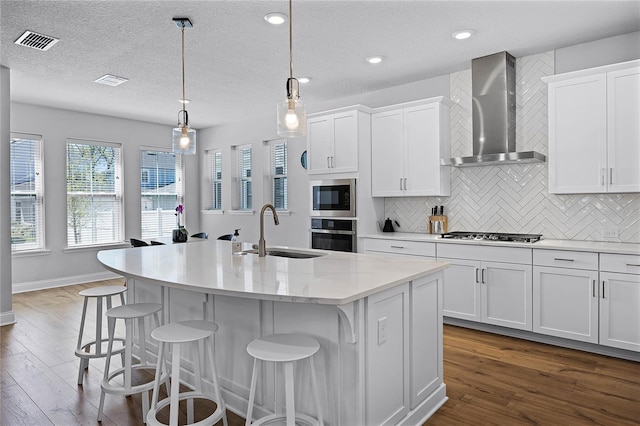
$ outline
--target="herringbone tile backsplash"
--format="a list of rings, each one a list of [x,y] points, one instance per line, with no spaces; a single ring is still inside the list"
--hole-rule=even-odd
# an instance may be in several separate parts
[[[532,164],[451,168],[451,197],[410,197],[385,199],[385,216],[397,220],[401,226],[398,231],[427,233],[427,220],[431,207],[444,204],[450,231],[466,231],[539,233],[548,239],[567,239],[605,241],[640,242],[640,194],[602,194],[556,195],[548,193],[548,164]],[[547,155],[547,87],[539,78],[554,73],[554,52],[539,54],[516,59],[517,94],[516,143],[518,151],[535,150]],[[471,70],[450,74],[450,93],[453,104],[451,111],[451,156],[472,155]],[[604,230],[618,230],[618,237],[604,238]]]

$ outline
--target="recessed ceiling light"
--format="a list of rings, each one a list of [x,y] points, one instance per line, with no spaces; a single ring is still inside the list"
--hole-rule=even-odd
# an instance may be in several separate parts
[[[461,31],[457,31],[452,34],[452,37],[458,40],[463,40],[469,38],[473,35],[474,31],[472,30],[459,30]]]
[[[382,56],[374,56],[370,57],[366,58],[367,59],[365,60],[371,64],[377,64],[381,62],[382,62],[383,58]]]
[[[305,84],[309,82],[310,80],[310,78],[308,77],[299,77],[301,78],[297,78],[298,82],[302,84]]]
[[[280,25],[286,22],[286,15],[277,12],[273,12],[268,14],[264,16],[265,21],[273,25]]]

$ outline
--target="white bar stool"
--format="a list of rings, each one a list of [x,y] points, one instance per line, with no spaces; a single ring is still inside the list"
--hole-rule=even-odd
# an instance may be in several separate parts
[[[155,369],[156,364],[147,362],[146,336],[144,318],[150,316],[154,317],[156,327],[160,326],[159,312],[163,309],[163,305],[155,303],[135,303],[112,308],[105,313],[108,319],[109,342],[103,381],[101,385],[101,394],[98,415],[98,422],[102,421],[105,394],[129,395],[142,393],[142,419],[144,423],[149,407],[149,391],[153,386],[153,380],[132,385],[132,373],[138,370]],[[125,323],[125,347],[123,367],[109,373],[116,319],[123,319]],[[133,338],[134,320],[137,320],[138,326],[139,364],[132,364],[133,352]],[[167,375],[165,371],[162,380],[167,380]],[[123,380],[113,380],[121,375]]]
[[[258,426],[279,419],[286,418],[286,426],[294,426],[298,420],[314,425],[323,425],[322,411],[320,404],[316,374],[313,359],[313,355],[318,351],[320,346],[317,340],[309,336],[298,334],[276,334],[254,339],[247,347],[247,352],[254,357],[254,362],[246,420],[245,426],[253,425]],[[286,416],[276,413],[259,419],[251,424],[256,387],[258,360],[283,363],[285,383]],[[301,414],[295,414],[294,392],[293,362],[305,358],[309,360],[313,391],[318,415],[317,419]]]
[[[88,369],[90,359],[101,358],[107,356],[107,352],[103,350],[103,344],[108,343],[108,338],[102,339],[103,299],[106,299],[107,310],[112,308],[112,297],[120,296],[121,305],[125,305],[124,294],[127,290],[127,287],[120,285],[115,286],[105,286],[89,288],[79,292],[79,295],[84,297],[84,301],[79,334],[75,355],[80,358],[80,363],[77,384],[82,386],[83,382],[83,374],[84,370]],[[84,343],[83,344],[84,330],[88,301],[91,298],[96,298],[96,326],[94,340]],[[124,339],[120,338],[115,338],[114,340],[122,343],[122,346],[113,351],[112,355],[124,353]]]
[[[157,419],[157,414],[168,405],[170,406],[169,421],[170,426],[178,425],[179,400],[187,400],[187,421],[189,425],[212,426],[222,419],[224,426],[227,426],[226,408],[221,395],[214,357],[214,335],[218,328],[217,324],[209,321],[199,320],[191,320],[167,324],[154,330],[150,336],[160,342],[159,353],[152,398],[152,403],[146,419],[147,425],[166,425]],[[179,393],[181,353],[182,344],[198,343],[195,353],[194,369],[195,391]],[[158,402],[160,382],[162,382],[161,369],[166,361],[166,349],[167,344],[171,345],[172,356],[171,361],[171,388],[168,397]],[[209,353],[215,399],[202,391],[202,360],[206,356],[205,347]],[[216,410],[206,418],[194,423],[193,403],[196,398],[216,402]],[[205,346],[206,339],[210,339],[210,344]]]

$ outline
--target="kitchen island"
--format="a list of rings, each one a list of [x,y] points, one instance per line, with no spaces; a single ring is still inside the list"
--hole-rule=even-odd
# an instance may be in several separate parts
[[[106,268],[127,278],[129,301],[154,301],[164,304],[164,321],[174,321],[203,317],[214,321],[221,327],[216,336],[216,357],[224,399],[230,409],[244,416],[249,392],[252,358],[246,353],[246,345],[256,337],[277,333],[297,332],[311,335],[320,342],[321,348],[315,358],[325,423],[334,425],[421,424],[446,401],[446,388],[443,382],[442,344],[442,272],[449,263],[417,258],[399,257],[381,254],[363,254],[304,250],[293,253],[322,254],[322,256],[302,259],[274,256],[259,257],[255,254],[233,255],[228,241],[207,241],[196,244],[181,244],[101,251],[97,258]],[[280,372],[269,366],[260,379],[254,412],[258,418],[274,410],[274,399],[282,405],[282,387],[273,387],[274,379]],[[313,416],[315,410],[309,387],[309,373],[305,367],[296,371],[297,390],[296,409]]]

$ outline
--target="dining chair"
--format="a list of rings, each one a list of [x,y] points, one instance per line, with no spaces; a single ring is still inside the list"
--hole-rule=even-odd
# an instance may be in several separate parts
[[[133,248],[134,247],[141,247],[148,246],[150,245],[146,242],[145,241],[133,238],[130,238],[130,242]]]

